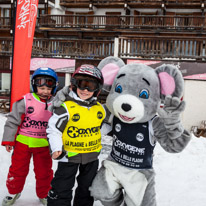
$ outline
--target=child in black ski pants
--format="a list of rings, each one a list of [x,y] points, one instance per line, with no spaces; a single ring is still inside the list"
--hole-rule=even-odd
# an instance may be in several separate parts
[[[61,107],[57,107],[49,121],[47,130],[49,143],[52,153],[52,158],[59,160],[57,169],[54,177],[51,183],[52,188],[49,192],[47,200],[48,200],[48,206],[93,206],[94,200],[90,193],[89,189],[96,174],[98,169],[98,156],[102,147],[101,144],[101,135],[100,128],[105,117],[105,111],[102,105],[98,102],[96,100],[103,84],[103,77],[101,71],[96,67],[92,65],[81,65],[74,73],[71,79],[71,90],[69,90],[65,100]],[[72,196],[74,184],[77,179],[77,186],[75,192],[73,203],[72,204],[73,194]]]

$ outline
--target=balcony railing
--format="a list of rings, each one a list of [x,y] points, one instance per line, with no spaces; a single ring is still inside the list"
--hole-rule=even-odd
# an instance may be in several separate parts
[[[152,15],[129,16],[127,15],[120,16],[108,15],[44,15],[37,19],[36,24],[37,28],[47,27],[52,28],[62,28],[66,29],[83,28],[91,29],[112,30],[110,29],[118,30],[118,29],[126,31],[133,30],[131,31],[151,30],[149,31],[163,30],[168,31],[166,30],[185,31],[206,31],[206,18],[203,16],[174,16]],[[0,28],[12,28],[11,22],[11,18],[7,17],[0,17]]]
[[[11,0],[1,0],[0,3],[1,4],[11,4]]]
[[[15,0],[11,1],[12,0],[0,0],[0,4],[14,4],[12,3],[16,1]],[[44,4],[48,1],[43,0],[39,0],[38,3],[40,4]],[[52,2],[55,3],[55,0],[49,0],[47,0]]]
[[[69,3],[77,3],[86,2],[95,4],[100,3],[104,4],[109,3],[116,3],[120,2],[125,3],[145,3],[143,4],[147,3],[150,4],[151,2],[154,3],[173,3],[171,4],[177,3],[175,4],[182,3],[198,3],[200,4],[206,2],[203,0],[204,1],[200,0],[60,0],[60,4]]]
[[[206,61],[205,45],[206,41],[206,37],[193,38],[187,37],[182,38],[176,37],[143,37],[120,37],[115,45],[116,41],[102,40],[84,40],[74,39],[70,40],[48,39],[34,39],[32,51],[32,56],[39,57],[51,57],[70,58],[79,59],[83,58],[92,59],[101,59],[105,57],[110,56],[115,54],[122,58],[151,59],[162,60],[160,59],[187,60],[191,60]],[[12,39],[0,38],[0,55],[12,55]]]
[[[10,29],[12,25],[11,22],[12,19],[9,17],[0,17],[0,28],[6,29]]]
[[[192,9],[202,9],[205,7],[202,5],[206,3],[206,1],[204,0],[60,0],[60,5],[65,7],[72,8],[88,8],[90,4],[91,5],[98,8],[127,8],[125,7],[134,8],[138,8],[142,7],[148,8],[152,8],[156,9],[157,8],[161,9],[166,6],[167,9],[173,8],[177,9],[181,8],[183,9],[187,8]]]
[[[205,0],[201,1],[203,0],[162,0],[166,3],[174,3],[172,4],[177,3],[183,3],[181,2],[186,3],[201,3],[205,2]]]
[[[0,38],[0,55],[6,56],[10,56],[12,55],[13,41],[11,38]]]
[[[44,15],[39,18],[38,27],[63,28],[69,28],[67,29],[77,28],[103,29],[107,30],[112,29],[137,30],[153,29],[170,30],[185,30],[189,31],[196,30],[206,30],[206,18],[203,16],[174,16],[152,15],[129,16],[127,15],[122,16],[108,15]]]
[[[41,56],[56,57],[77,58],[89,58],[94,59],[99,58],[103,58],[107,56],[113,55],[114,47],[114,42],[109,40],[100,41],[96,40],[82,40],[76,39],[68,40],[46,39],[35,39],[33,43],[32,55],[35,56]]]
[[[201,37],[196,39],[192,38],[164,37],[132,37],[128,38],[123,37],[119,38],[119,51],[118,53],[120,57],[125,58],[139,58],[162,59],[169,58],[178,59],[199,60],[206,61],[205,47],[206,39],[206,38],[201,38]]]

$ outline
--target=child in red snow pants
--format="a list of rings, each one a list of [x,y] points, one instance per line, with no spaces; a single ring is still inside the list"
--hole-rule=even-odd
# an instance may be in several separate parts
[[[49,149],[49,147],[47,147],[29,148],[28,145],[23,144],[17,141],[15,145],[15,149],[12,155],[12,166],[10,166],[6,184],[9,192],[11,194],[15,194],[20,193],[23,189],[25,182],[27,176],[29,172],[30,160],[32,156],[33,158],[33,162],[36,181],[36,193],[39,198],[43,198],[47,197],[47,192],[51,189],[50,184],[53,177],[53,172],[51,168],[52,164],[52,160],[50,156]]]

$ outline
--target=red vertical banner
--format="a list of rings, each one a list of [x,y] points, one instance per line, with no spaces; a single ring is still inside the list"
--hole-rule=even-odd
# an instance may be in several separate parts
[[[36,21],[38,6],[38,0],[17,0],[16,16],[14,36],[14,41],[13,60],[12,69],[11,92],[11,96],[10,111],[14,102],[18,100],[24,95],[30,91],[30,64],[32,49],[33,40],[35,29]]]

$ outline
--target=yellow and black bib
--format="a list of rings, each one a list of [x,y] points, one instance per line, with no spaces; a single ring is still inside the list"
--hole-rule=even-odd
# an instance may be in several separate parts
[[[68,111],[70,116],[70,118],[64,130],[63,135],[63,141],[64,149],[69,152],[83,153],[87,153],[94,152],[101,149],[102,148],[101,143],[101,136],[100,127],[105,117],[105,111],[101,104],[97,103],[97,105],[95,105],[89,108],[85,107],[83,107],[72,101],[66,101],[64,104]]]

